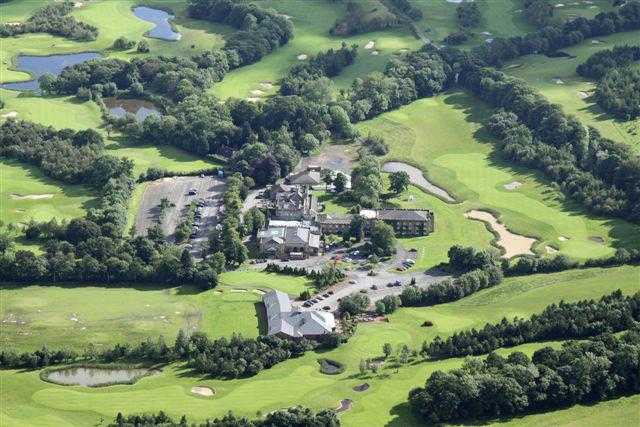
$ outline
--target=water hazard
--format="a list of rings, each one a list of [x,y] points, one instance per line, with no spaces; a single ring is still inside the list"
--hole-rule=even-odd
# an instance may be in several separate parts
[[[64,68],[94,59],[101,58],[100,54],[93,52],[87,52],[83,53],[42,56],[36,56],[22,55],[18,56],[16,68],[21,71],[29,72],[32,76],[32,79],[27,81],[0,84],[0,88],[21,91],[31,91],[40,92],[38,78],[45,74],[59,75]]]
[[[163,40],[172,41],[180,40],[181,34],[174,31],[171,25],[170,20],[174,18],[174,16],[162,10],[141,6],[133,9],[134,15],[143,20],[154,23],[156,26],[147,33],[147,36]]]
[[[80,367],[70,367],[49,372],[46,376],[47,380],[57,384],[66,385],[76,385],[93,387],[98,386],[121,384],[130,384],[142,377],[159,372],[158,371],[141,368],[123,369],[100,368]]]

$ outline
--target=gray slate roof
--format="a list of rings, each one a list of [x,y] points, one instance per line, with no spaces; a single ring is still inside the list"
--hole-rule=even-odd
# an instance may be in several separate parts
[[[290,300],[288,294],[274,290],[267,293],[262,297],[266,310],[267,316],[268,330],[267,335],[272,335],[281,333],[293,337],[299,337],[328,334],[335,328],[335,319],[331,313],[315,311],[292,311]]]

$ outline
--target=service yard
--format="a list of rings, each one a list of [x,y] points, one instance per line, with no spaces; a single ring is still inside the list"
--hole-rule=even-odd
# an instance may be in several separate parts
[[[145,190],[136,219],[135,228],[137,235],[143,235],[153,225],[160,224],[163,231],[170,241],[174,241],[174,234],[177,226],[182,220],[189,205],[193,201],[203,200],[204,204],[200,210],[201,218],[195,222],[199,226],[195,236],[192,240],[194,247],[201,245],[206,239],[208,231],[216,226],[218,213],[222,206],[222,198],[226,185],[223,179],[211,176],[188,176],[184,177],[171,177],[159,179],[148,184]],[[165,198],[172,204],[165,209],[161,217],[160,201]]]

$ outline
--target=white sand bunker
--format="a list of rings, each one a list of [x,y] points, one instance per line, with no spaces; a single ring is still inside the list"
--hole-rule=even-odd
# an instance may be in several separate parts
[[[266,293],[266,292],[262,290],[258,289],[256,289],[254,290],[252,291],[258,294],[261,295],[267,294]]]
[[[258,102],[262,99],[258,97],[248,97],[244,99],[248,100],[246,101],[253,102]]]
[[[546,252],[549,254],[553,254],[558,252],[559,251],[555,248],[547,245],[546,247],[545,245]]]
[[[269,81],[264,81],[260,83],[260,86],[265,89],[268,90],[273,88],[273,83]]]
[[[522,183],[518,181],[513,181],[513,182],[506,184],[503,187],[507,190],[515,190],[522,186]]]
[[[563,85],[564,83],[564,81],[559,78],[555,78],[554,81],[555,84],[559,85]]]
[[[493,33],[486,31],[481,32],[482,35],[487,36],[491,36],[492,34]]]
[[[306,60],[308,57],[308,55],[304,54],[299,54],[297,57],[298,60]]]
[[[562,242],[569,240],[567,237],[563,236],[559,236],[558,239],[560,241],[564,241]]]
[[[560,3],[559,3],[554,6],[557,8],[566,6],[564,4]]]
[[[261,90],[257,89],[249,91],[251,94],[256,96],[260,96],[264,95],[264,92]]]
[[[23,24],[20,22],[6,22],[5,25],[10,26],[19,26]]]
[[[15,111],[12,111],[2,114],[2,117],[5,118],[14,118],[18,116],[18,113]]]
[[[248,292],[248,290],[246,289],[231,289],[230,292]]]
[[[505,252],[503,256],[505,258],[510,258],[519,255],[528,254],[533,255],[531,248],[536,241],[536,239],[531,238],[512,233],[489,212],[477,210],[473,210],[464,214],[466,218],[482,221],[489,224],[492,229],[499,235],[498,245],[504,248]]]
[[[191,393],[196,394],[201,396],[210,397],[214,395],[215,395],[215,391],[212,388],[204,386],[195,386],[191,388]]]
[[[595,39],[590,42],[593,44],[599,44],[603,43],[599,40]]]
[[[84,3],[82,2],[74,2],[73,7],[78,8],[82,7],[83,5],[84,7]]]
[[[370,50],[368,49],[373,49],[374,45],[375,47],[375,42],[373,41],[369,41],[364,47],[364,49]]]
[[[15,200],[34,200],[49,199],[53,198],[54,194],[45,194],[29,195],[25,195],[11,194],[11,198]]]
[[[578,91],[578,97],[581,99],[585,99],[589,97],[589,94],[583,91]]]
[[[371,52],[371,55],[379,55],[379,51],[375,50]]]

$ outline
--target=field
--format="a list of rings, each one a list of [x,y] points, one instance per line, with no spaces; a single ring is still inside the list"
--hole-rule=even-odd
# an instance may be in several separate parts
[[[232,407],[235,412],[251,416],[293,404],[303,404],[314,408],[335,407],[340,399],[347,398],[354,400],[353,409],[340,416],[345,425],[374,425],[411,426],[417,423],[403,403],[410,388],[421,384],[429,373],[437,369],[448,369],[459,365],[462,360],[456,359],[438,362],[416,362],[400,368],[396,374],[394,368],[386,368],[374,376],[360,377],[357,365],[361,358],[378,356],[385,341],[397,346],[404,343],[414,347],[438,334],[446,335],[458,330],[498,321],[504,316],[526,316],[539,311],[548,303],[593,298],[620,288],[626,293],[637,292],[637,281],[640,269],[636,267],[623,267],[605,270],[594,269],[510,279],[498,286],[457,302],[429,308],[401,309],[392,315],[389,323],[361,324],[355,336],[344,346],[322,355],[345,363],[348,368],[345,373],[333,377],[319,373],[316,361],[317,354],[310,353],[301,358],[284,362],[249,379],[222,381],[193,377],[179,365],[170,365],[161,375],[144,379],[132,386],[115,386],[102,389],[56,386],[40,381],[36,372],[19,373],[10,371],[0,373],[4,388],[13,392],[2,394],[2,412],[5,426],[15,426],[33,423],[44,426],[83,425],[94,423],[101,417],[109,419],[118,411],[148,411],[164,409],[176,415],[186,412],[198,419],[222,414]],[[567,424],[580,423],[594,414],[611,425],[635,415],[640,398],[635,396],[588,407],[577,406],[566,410],[514,419],[508,422],[514,425]],[[174,310],[170,298],[197,298],[193,296],[157,295],[165,292],[150,291],[157,294],[149,297],[147,303]],[[188,390],[195,384],[207,385],[216,389],[216,396],[208,399],[191,395]],[[251,331],[252,302],[243,300],[241,311],[248,314],[240,317],[244,330]],[[356,393],[350,388],[365,381],[372,386],[367,392]],[[218,306],[208,293],[197,295],[201,302],[210,299],[210,310],[215,311]],[[531,344],[517,348],[529,353],[544,344]],[[418,327],[426,319],[433,321],[436,326],[427,329]],[[228,310],[216,318],[225,325]],[[131,291],[146,295],[146,290]],[[253,298],[255,294],[237,294]],[[499,352],[505,354],[512,350],[504,349]],[[253,400],[247,396],[261,396]]]
[[[37,285],[20,288],[9,288],[0,290],[0,317],[2,321],[0,345],[19,350],[34,350],[45,344],[51,348],[66,347],[82,350],[89,342],[99,347],[125,342],[134,343],[148,338],[155,339],[161,335],[171,342],[179,329],[203,331],[212,336],[229,336],[235,332],[247,336],[255,336],[259,333],[255,304],[259,302],[262,290],[278,289],[296,296],[311,285],[307,279],[248,270],[225,273],[220,276],[221,285],[214,290],[205,292],[186,286],[169,289],[143,286],[123,287]]]
[[[510,166],[495,154],[490,140],[481,128],[481,124],[491,113],[481,102],[463,93],[453,92],[443,95],[418,101],[359,125],[362,131],[382,134],[390,145],[390,152],[385,159],[403,161],[420,168],[427,178],[464,202],[457,204],[447,204],[433,197],[413,190],[396,203],[404,207],[431,207],[436,213],[436,233],[431,237],[412,239],[410,244],[422,247],[419,267],[427,267],[442,260],[448,247],[455,242],[477,244],[483,233],[468,233],[468,221],[462,214],[470,209],[484,209],[498,214],[500,220],[511,232],[537,238],[538,242],[534,247],[535,252],[545,255],[547,245],[574,258],[608,256],[618,247],[636,247],[640,241],[640,229],[624,221],[599,218],[589,214],[572,202],[567,200],[542,177],[526,169]],[[503,186],[515,182],[522,184],[518,189],[510,190]],[[460,236],[449,234],[452,229],[459,230]],[[602,237],[604,243],[594,241],[596,236]]]
[[[593,127],[600,131],[602,135],[616,141],[628,144],[635,148],[636,152],[640,152],[640,119],[624,122],[614,118],[602,110],[596,103],[593,94],[595,90],[595,82],[583,78],[577,75],[575,71],[577,66],[582,63],[591,55],[599,50],[610,49],[616,45],[629,44],[640,39],[640,31],[635,31],[611,35],[597,39],[598,43],[588,40],[579,45],[563,50],[576,58],[551,58],[541,55],[530,55],[517,59],[506,65],[504,71],[511,75],[521,78],[536,88],[552,102],[562,105],[564,111],[575,115],[585,124]]]

